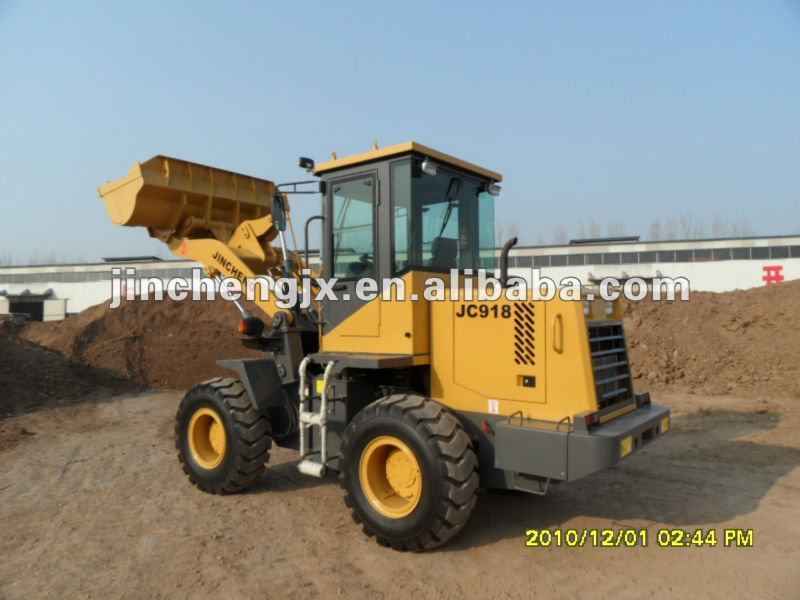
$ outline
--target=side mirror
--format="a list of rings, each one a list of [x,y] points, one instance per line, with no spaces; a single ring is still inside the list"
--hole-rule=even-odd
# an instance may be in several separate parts
[[[286,208],[284,198],[277,194],[272,197],[271,212],[274,225],[278,231],[283,232],[286,230],[287,223],[286,216]]]

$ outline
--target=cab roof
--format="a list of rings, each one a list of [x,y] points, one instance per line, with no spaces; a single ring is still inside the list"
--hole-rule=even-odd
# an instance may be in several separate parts
[[[425,146],[416,142],[411,141],[341,158],[334,158],[326,162],[317,165],[314,172],[316,175],[344,168],[372,162],[400,155],[415,153],[428,157],[438,162],[451,165],[497,182],[502,182],[502,175],[498,173]]]

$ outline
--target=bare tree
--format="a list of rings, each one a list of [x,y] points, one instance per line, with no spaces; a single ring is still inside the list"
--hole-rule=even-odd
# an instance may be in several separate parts
[[[705,224],[699,221],[694,227],[692,233],[692,239],[701,239],[706,237],[705,228]]]
[[[562,245],[566,244],[568,240],[568,236],[567,232],[564,227],[559,225],[553,230],[552,235],[553,243],[556,245]]]
[[[617,222],[609,222],[606,227],[608,236],[611,237],[618,237],[626,235],[626,228],[623,222],[615,221]]]
[[[664,237],[662,224],[660,218],[656,218],[651,221],[650,227],[650,231],[649,236],[651,240],[660,240]]]
[[[584,223],[580,223],[578,237],[581,239],[586,239],[587,237],[587,232]]]
[[[515,237],[519,238],[519,225],[517,222],[513,222],[509,225],[508,232],[508,237],[509,239]]]
[[[734,237],[747,237],[753,235],[753,228],[748,218],[741,218],[733,221],[730,226],[730,234]]]
[[[679,217],[680,236],[684,239],[691,239],[693,235],[693,223],[692,218],[690,214],[684,214]]]
[[[547,241],[546,236],[542,233],[538,233],[537,236],[536,240],[536,244],[539,246],[543,246],[547,245]]]
[[[504,236],[505,228],[502,223],[496,223],[495,227],[495,231],[496,247],[500,247],[504,244],[506,240]]]
[[[669,240],[673,240],[677,238],[678,224],[677,220],[674,218],[670,218],[666,223],[664,230],[664,239]]]
[[[712,222],[712,233],[713,237],[726,237],[729,233],[729,225],[725,216],[723,215],[714,215]]]
[[[589,224],[588,229],[588,236],[594,239],[602,237],[602,232],[600,224],[596,219],[592,219]]]
[[[59,257],[53,252],[48,252],[40,255],[37,251],[31,254],[31,255],[27,263],[29,265],[37,265],[60,264],[64,263],[65,259]]]
[[[753,229],[749,220],[745,218],[731,220],[724,215],[716,215],[712,218],[710,228],[705,221],[696,221],[689,213],[663,220],[659,217],[654,218],[650,224],[649,236],[651,240],[674,240],[679,237],[686,240],[706,238],[709,234],[715,238],[725,237],[744,237],[753,235]]]

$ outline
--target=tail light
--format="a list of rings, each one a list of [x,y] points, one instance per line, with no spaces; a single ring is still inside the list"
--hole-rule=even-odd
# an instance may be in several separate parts
[[[584,421],[586,428],[595,425],[599,422],[599,415],[596,411],[595,413],[589,413],[584,416]]]
[[[251,317],[240,320],[238,327],[238,330],[241,334],[253,337],[261,335],[264,329],[264,322],[260,319],[256,317]]]
[[[637,407],[643,407],[651,405],[651,398],[649,392],[638,392],[635,394],[636,398]]]

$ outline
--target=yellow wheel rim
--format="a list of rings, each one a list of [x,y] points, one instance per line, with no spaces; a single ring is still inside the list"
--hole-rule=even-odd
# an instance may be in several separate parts
[[[209,408],[200,408],[191,417],[188,428],[188,438],[191,455],[195,462],[204,469],[213,469],[219,466],[224,459],[227,446],[227,440],[224,425],[220,416],[217,412]]]
[[[422,473],[416,456],[404,442],[392,436],[381,436],[371,441],[364,449],[361,456],[359,469],[361,486],[367,499],[374,509],[384,516],[394,519],[401,519],[412,513],[419,504],[422,493]]]

